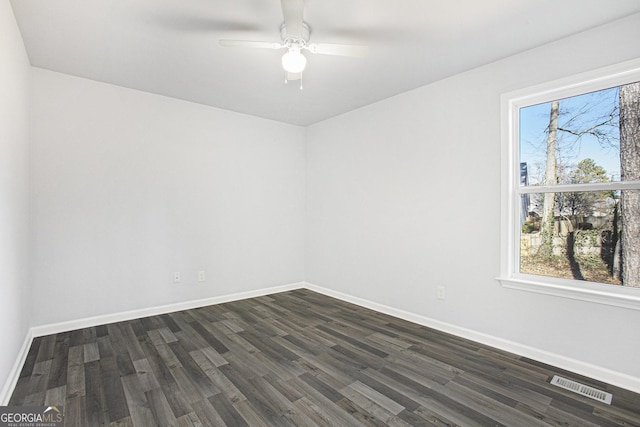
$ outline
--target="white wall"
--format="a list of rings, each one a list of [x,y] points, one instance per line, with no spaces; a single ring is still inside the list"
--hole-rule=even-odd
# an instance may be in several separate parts
[[[2,347],[0,354],[0,384],[4,384],[15,362],[26,335],[29,326],[28,311],[29,296],[28,277],[28,188],[29,182],[28,165],[29,129],[28,125],[29,63],[17,25],[9,1],[1,1],[0,6],[0,267],[0,341]],[[0,403],[6,399],[7,390],[1,390],[0,395]]]
[[[36,326],[260,289],[303,281],[305,157],[304,128],[276,122],[33,68],[32,245],[34,303],[32,324]],[[182,272],[182,284],[173,284],[173,271]],[[206,270],[206,282],[197,283],[198,270]]]
[[[306,280],[310,283],[432,319],[576,361],[640,379],[640,341],[638,331],[640,312],[636,311],[506,289],[496,281],[500,265],[500,97],[502,93],[630,59],[640,57],[640,14],[429,85],[309,127],[307,137],[307,191]],[[436,286],[446,286],[446,300],[437,300]]]

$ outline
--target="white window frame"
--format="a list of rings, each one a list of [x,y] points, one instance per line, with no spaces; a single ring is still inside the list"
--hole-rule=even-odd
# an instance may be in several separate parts
[[[520,187],[519,130],[519,108],[640,81],[640,59],[622,63],[586,73],[503,94],[501,98],[502,177],[501,188],[501,270],[498,279],[503,287],[561,297],[640,310],[640,288],[635,288],[577,280],[527,274],[519,272],[520,247],[520,196],[526,192],[535,193],[551,189],[555,192],[576,191],[640,189],[640,181],[615,182],[604,184],[589,184],[546,186],[532,186],[525,189]]]

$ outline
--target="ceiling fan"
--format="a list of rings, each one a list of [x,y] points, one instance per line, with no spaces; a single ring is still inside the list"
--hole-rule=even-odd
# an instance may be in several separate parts
[[[296,80],[302,80],[302,73],[306,66],[307,59],[302,53],[303,49],[315,54],[337,55],[341,56],[364,57],[367,51],[367,47],[362,45],[335,44],[323,43],[309,43],[311,31],[309,25],[303,20],[304,6],[304,0],[281,0],[284,21],[281,25],[280,30],[281,42],[271,42],[221,39],[218,43],[224,47],[235,47],[277,49],[286,49],[287,51],[282,58],[282,65],[285,71],[285,82]]]

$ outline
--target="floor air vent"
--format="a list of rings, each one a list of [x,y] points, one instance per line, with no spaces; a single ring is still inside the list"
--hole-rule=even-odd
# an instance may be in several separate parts
[[[610,405],[612,400],[612,394],[574,381],[556,375],[555,374],[550,383],[551,384],[593,399]]]

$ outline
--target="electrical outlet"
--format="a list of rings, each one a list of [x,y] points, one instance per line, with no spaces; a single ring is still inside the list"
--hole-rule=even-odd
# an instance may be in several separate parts
[[[200,282],[204,282],[205,280],[205,271],[199,271],[198,274],[198,281]]]
[[[179,283],[181,280],[181,273],[179,272],[174,272],[174,274],[173,279],[174,283]]]
[[[437,298],[443,300],[445,299],[445,287],[443,286],[438,286],[437,289]]]

